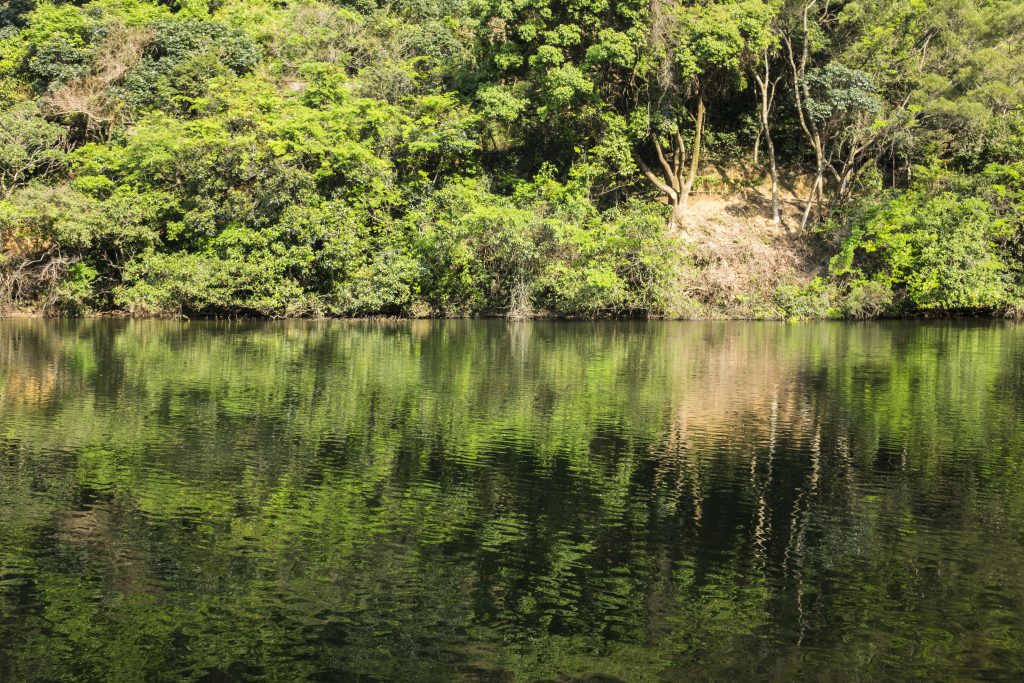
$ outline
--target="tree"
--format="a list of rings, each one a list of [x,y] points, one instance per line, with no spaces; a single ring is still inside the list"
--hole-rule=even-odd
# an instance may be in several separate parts
[[[41,177],[58,171],[64,164],[66,152],[65,130],[60,126],[46,121],[42,116],[38,106],[32,101],[19,103],[0,113],[0,198],[8,199],[16,189],[25,185],[34,177]]]
[[[86,136],[93,135],[109,139],[115,125],[121,121],[128,112],[126,107],[110,92],[142,58],[146,46],[153,36],[153,32],[145,29],[131,30],[115,23],[97,48],[88,73],[73,79],[49,91],[43,99],[45,110],[49,116],[71,119],[79,118]]]
[[[768,38],[757,60],[749,67],[757,87],[757,102],[759,126],[759,137],[764,137],[771,188],[772,222],[777,225],[781,222],[779,203],[779,183],[776,151],[771,130],[771,119],[778,85],[783,77],[774,74],[773,63],[780,44],[777,26],[773,24],[777,18],[773,22]],[[759,139],[755,143],[755,164],[757,149]]]
[[[646,61],[647,71],[634,87],[634,119],[639,115],[639,132],[643,134],[633,152],[635,161],[649,182],[666,196],[672,209],[669,220],[670,232],[684,228],[689,199],[699,170],[709,103],[713,109],[717,99],[743,86],[744,71],[752,61],[770,49],[773,39],[770,27],[774,8],[763,0],[742,0],[737,2],[685,3],[673,5],[658,3],[652,4],[650,38],[654,58]],[[659,172],[655,172],[645,158],[647,149],[653,149]]]

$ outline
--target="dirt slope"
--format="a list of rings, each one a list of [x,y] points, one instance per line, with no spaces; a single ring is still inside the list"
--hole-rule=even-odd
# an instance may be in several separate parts
[[[728,192],[696,194],[692,197],[687,224],[680,236],[693,257],[694,267],[684,277],[684,289],[695,304],[694,317],[769,317],[777,299],[776,294],[780,286],[805,284],[824,271],[823,258],[815,252],[813,236],[799,230],[801,205],[793,189],[783,193],[781,206],[782,224],[776,225],[771,222],[770,191],[764,186],[748,189],[734,189]]]

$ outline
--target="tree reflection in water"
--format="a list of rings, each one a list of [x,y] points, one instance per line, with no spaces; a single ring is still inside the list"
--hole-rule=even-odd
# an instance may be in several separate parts
[[[531,680],[600,675],[629,681],[706,678],[970,678],[1024,671],[1024,327],[1003,324],[507,323],[497,321],[237,323],[3,321],[0,335],[0,680],[332,680],[342,676],[384,680]]]

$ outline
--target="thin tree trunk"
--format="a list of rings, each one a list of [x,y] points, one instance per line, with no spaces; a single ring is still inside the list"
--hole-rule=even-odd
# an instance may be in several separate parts
[[[810,221],[812,208],[822,195],[825,166],[825,157],[822,138],[816,122],[805,111],[805,101],[811,97],[804,79],[810,58],[809,27],[808,15],[812,7],[817,4],[817,0],[812,0],[803,6],[801,20],[802,41],[799,61],[796,56],[791,33],[784,33],[782,37],[787,49],[788,57],[792,72],[795,102],[800,124],[815,152],[816,166],[815,180],[806,204],[800,226],[802,232]]]
[[[774,97],[775,83],[770,82],[770,65],[769,56],[766,50],[764,57],[764,74],[755,74],[755,79],[758,84],[760,93],[760,121],[759,132],[763,131],[769,169],[771,184],[772,223],[776,225],[781,223],[779,203],[779,186],[775,150],[770,131],[770,112]]]
[[[698,94],[696,119],[695,120],[695,136],[692,149],[689,169],[686,180],[683,184],[679,194],[679,203],[681,207],[681,212],[685,214],[688,207],[689,197],[698,172],[702,145],[702,138],[705,116],[705,106],[702,94]]]
[[[766,145],[768,156],[768,160],[771,184],[772,223],[776,225],[781,223],[779,200],[779,185],[774,146],[770,136],[766,135]]]
[[[801,230],[804,230],[809,222],[812,208],[815,204],[820,192],[823,181],[823,175],[820,170],[817,174],[809,196],[806,202],[805,207],[800,226]]]

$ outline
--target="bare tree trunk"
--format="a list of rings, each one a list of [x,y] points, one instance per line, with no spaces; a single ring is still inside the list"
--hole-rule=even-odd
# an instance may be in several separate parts
[[[806,201],[803,215],[800,224],[801,230],[805,229],[809,222],[812,208],[815,204],[815,200],[819,196],[823,182],[823,174],[819,171],[815,177],[811,192]]]
[[[779,185],[774,146],[770,136],[766,136],[766,143],[768,154],[768,158],[771,186],[772,221],[774,225],[779,225],[781,221],[779,201]]]
[[[697,111],[695,121],[695,136],[691,156],[689,169],[686,180],[682,187],[680,195],[681,212],[685,213],[688,206],[688,200],[699,169],[699,164],[702,145],[702,138],[705,116],[705,106],[702,94],[698,94],[697,107]]]
[[[773,102],[777,80],[773,83],[770,79],[770,57],[766,49],[763,59],[764,74],[755,73],[755,79],[758,85],[760,93],[760,120],[759,133],[763,132],[765,142],[771,185],[772,223],[776,225],[781,223],[779,203],[779,186],[775,150],[770,130],[770,113]]]
[[[825,165],[824,144],[816,122],[805,112],[805,104],[810,95],[805,79],[810,57],[809,20],[808,16],[812,8],[817,4],[817,0],[811,0],[803,5],[800,30],[802,34],[800,54],[798,60],[794,46],[792,33],[784,32],[782,38],[786,46],[792,73],[795,101],[799,122],[815,153],[816,167],[815,180],[805,206],[800,228],[804,230],[810,221],[812,208],[815,204],[820,203],[820,198],[823,192]]]
[[[687,208],[681,198],[672,205],[672,209],[669,220],[669,229],[670,233],[683,232],[685,227],[687,212]]]

